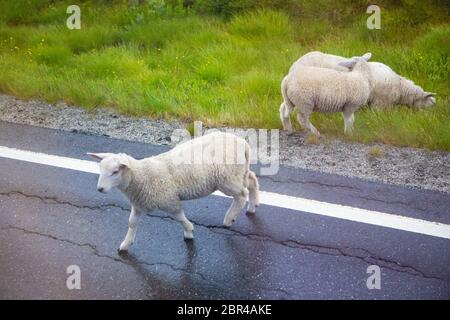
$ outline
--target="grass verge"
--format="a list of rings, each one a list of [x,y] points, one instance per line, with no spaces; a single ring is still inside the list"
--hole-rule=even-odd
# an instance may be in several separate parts
[[[399,73],[411,79],[428,91],[437,92],[437,106],[427,110],[414,110],[404,107],[377,111],[366,109],[357,112],[354,133],[351,137],[343,137],[343,121],[339,114],[314,114],[312,121],[321,133],[327,136],[362,142],[380,142],[400,146],[408,146],[450,151],[450,26],[445,1],[381,1],[382,30],[368,30],[365,26],[367,1],[344,1],[339,3],[323,0],[296,2],[295,15],[286,11],[266,8],[254,9],[230,16],[200,15],[192,11],[155,7],[164,1],[148,1],[143,5],[130,5],[128,1],[81,1],[82,23],[81,30],[69,30],[65,24],[67,18],[66,9],[71,1],[33,1],[21,0],[0,2],[0,91],[23,98],[36,97],[51,102],[62,100],[91,109],[101,106],[110,106],[131,115],[170,119],[175,117],[187,121],[200,120],[209,125],[280,128],[278,109],[281,102],[280,81],[291,65],[301,55],[312,50],[320,50],[331,53],[350,56],[372,51],[374,60],[386,63]]]

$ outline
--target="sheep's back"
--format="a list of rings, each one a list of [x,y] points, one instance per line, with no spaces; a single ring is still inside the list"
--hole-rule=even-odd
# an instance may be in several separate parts
[[[331,112],[341,111],[344,106],[349,103],[356,104],[364,104],[367,100],[370,92],[367,80],[362,75],[352,72],[342,72],[325,68],[307,67],[303,67],[296,70],[294,74],[289,79],[287,91],[290,100],[297,106],[301,108],[305,106],[313,107],[312,111]]]
[[[370,105],[375,106],[387,106],[392,105],[398,103],[400,96],[400,85],[401,77],[391,69],[391,68],[384,64],[376,62],[369,62],[368,64],[370,68],[373,80],[373,88],[371,94],[370,101]]]
[[[220,132],[216,132],[192,140],[184,143],[176,147],[167,153],[162,155],[159,159],[166,163],[167,168],[178,195],[181,200],[186,200],[198,198],[208,195],[217,190],[221,185],[226,184],[235,179],[242,180],[248,169],[248,155],[246,150],[249,150],[249,146],[245,140],[234,135]]]
[[[345,61],[346,58],[334,55],[322,53],[323,52],[314,51],[306,54],[298,59],[290,68],[289,73],[295,72],[297,68],[302,67],[315,67],[326,68],[335,70],[339,71],[348,72],[347,68],[339,66],[339,63]]]

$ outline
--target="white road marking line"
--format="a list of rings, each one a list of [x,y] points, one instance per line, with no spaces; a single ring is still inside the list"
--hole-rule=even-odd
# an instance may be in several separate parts
[[[267,205],[325,216],[396,229],[406,231],[448,239],[450,239],[450,225],[392,214],[319,201],[269,192],[260,191],[260,203]],[[66,157],[33,152],[0,146],[0,157],[56,167],[90,173],[99,174],[98,162],[96,162]],[[220,192],[215,192],[214,195],[219,196],[228,197]]]
[[[84,160],[40,153],[22,150],[0,146],[0,157],[23,161],[46,165],[51,166],[68,169],[84,172],[90,173],[99,174],[99,168],[98,163],[91,161]]]

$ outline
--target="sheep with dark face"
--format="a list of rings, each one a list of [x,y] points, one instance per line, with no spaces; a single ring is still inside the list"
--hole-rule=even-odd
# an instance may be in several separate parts
[[[185,239],[193,239],[193,225],[185,216],[182,206],[181,201],[195,199],[207,196],[218,190],[227,195],[232,197],[233,201],[225,216],[223,223],[227,227],[231,225],[249,198],[247,211],[253,213],[259,204],[259,185],[255,174],[250,169],[250,146],[245,140],[229,133],[215,132],[183,143],[165,153],[153,157],[137,160],[127,154],[95,153],[88,153],[94,158],[100,160],[100,174],[97,186],[98,191],[107,192],[113,188],[120,190],[128,199],[132,205],[128,231],[119,249],[125,252],[134,241],[136,234],[136,225],[141,212],[149,212],[156,209],[168,212],[183,226]]]

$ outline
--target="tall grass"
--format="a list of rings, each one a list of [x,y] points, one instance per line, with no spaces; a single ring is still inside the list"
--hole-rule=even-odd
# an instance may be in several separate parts
[[[419,1],[379,1],[382,8],[382,30],[368,30],[365,25],[367,1],[344,1],[337,4],[329,0],[281,1],[196,1],[193,8],[183,8],[180,1],[147,1],[140,5],[130,5],[130,1],[80,1],[82,16],[82,30],[68,30],[65,25],[67,1],[0,1],[0,91],[25,98],[36,97],[50,101],[61,100],[93,109],[99,106],[111,106],[122,112],[134,115],[168,119],[175,117],[186,121],[201,120],[210,125],[225,125],[279,128],[278,107],[281,102],[280,81],[291,65],[301,55],[314,49],[349,56],[371,51],[375,60],[388,64],[396,71],[438,95],[436,108],[420,111],[402,107],[378,111],[364,109],[356,113],[355,134],[349,138],[344,136],[341,115],[315,114],[312,120],[323,134],[353,141],[371,142],[376,141],[402,146],[422,147],[450,151],[450,58],[450,28],[445,2],[434,1],[427,5]],[[218,8],[226,3],[228,7],[222,13]]]

